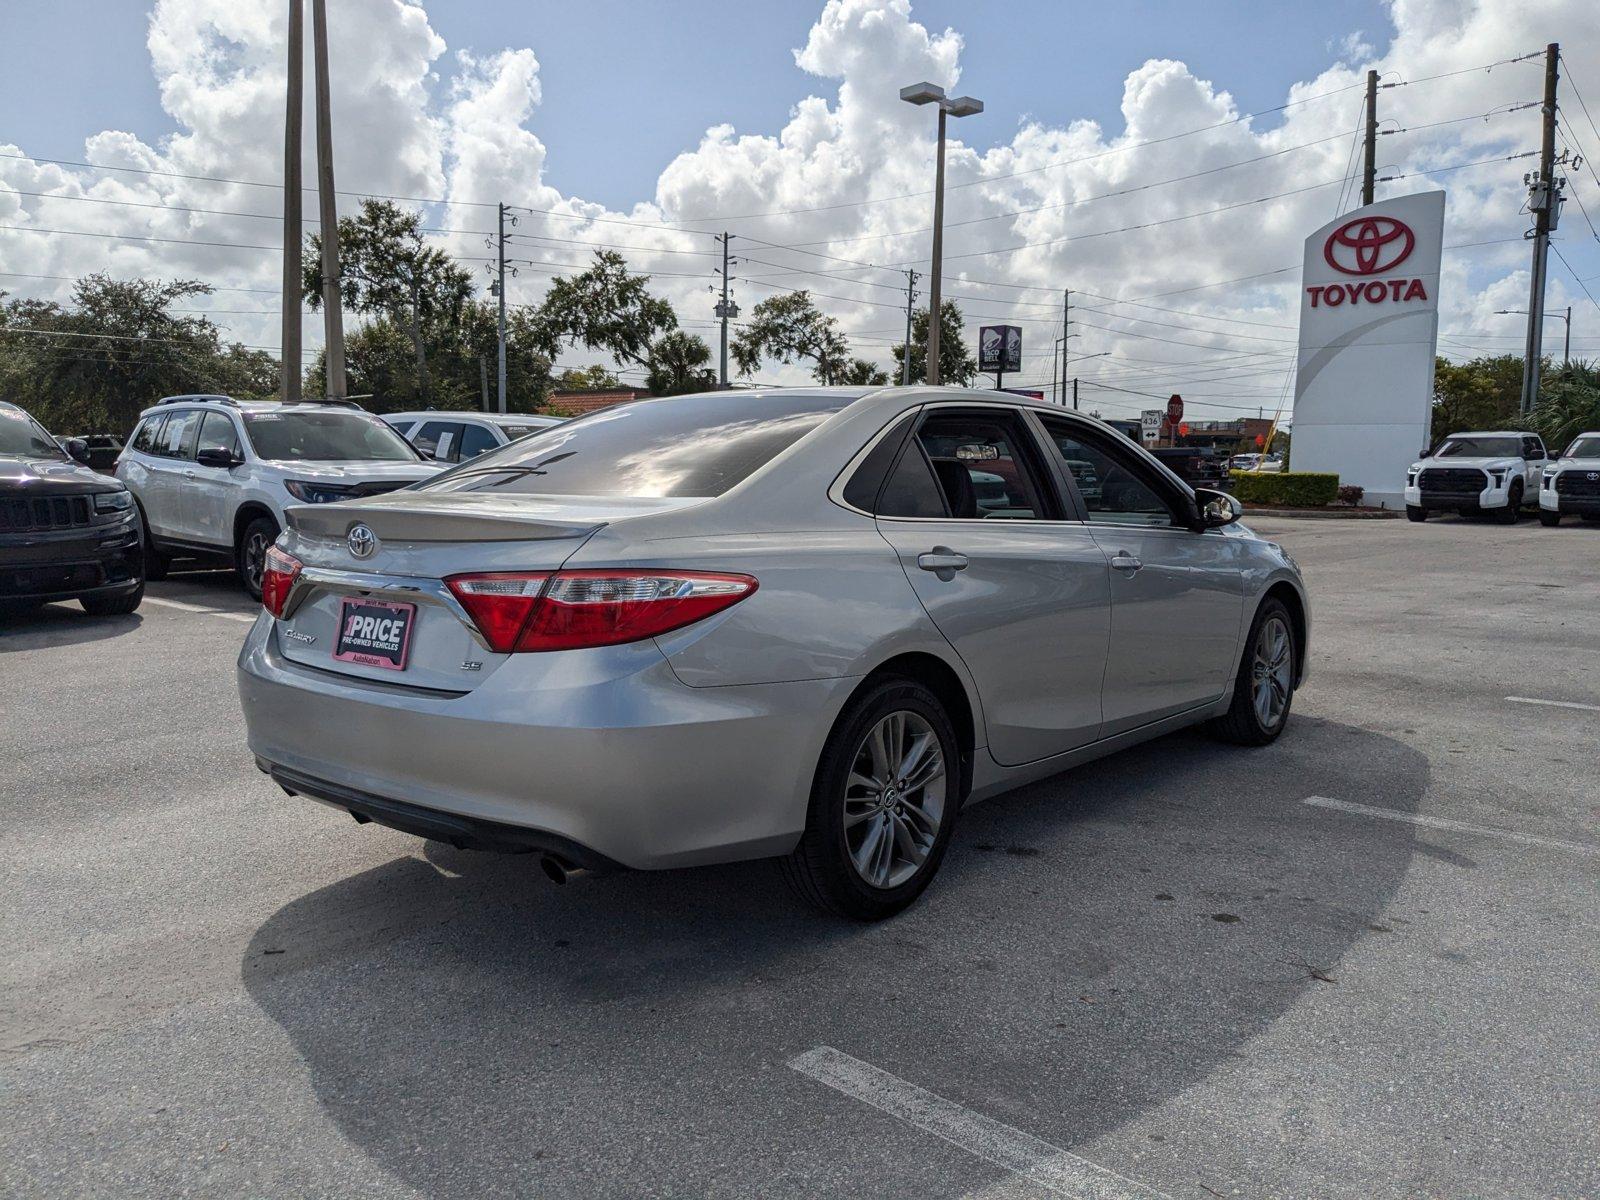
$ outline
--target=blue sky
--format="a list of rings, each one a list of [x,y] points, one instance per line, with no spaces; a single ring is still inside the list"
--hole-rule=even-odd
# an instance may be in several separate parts
[[[428,0],[429,19],[450,46],[488,53],[510,46],[531,46],[540,60],[544,97],[533,123],[550,152],[545,179],[564,191],[621,207],[651,194],[662,167],[712,125],[727,121],[741,131],[779,129],[796,99],[829,86],[794,67],[791,50],[804,44],[821,4],[791,0],[557,3],[550,0]],[[1368,0],[1312,4],[1178,0],[1143,4],[1053,3],[1048,0],[917,0],[915,18],[933,31],[952,26],[964,35],[963,88],[986,100],[987,113],[961,130],[977,146],[1006,142],[1025,115],[1056,126],[1087,116],[1118,130],[1123,79],[1147,58],[1172,57],[1231,91],[1244,111],[1278,105],[1291,82],[1312,77],[1337,58],[1345,38],[1359,31],[1381,55],[1392,32],[1384,5]],[[0,77],[3,135],[46,157],[76,157],[86,136],[104,129],[126,129],[153,143],[176,128],[162,108],[144,44],[149,5],[130,0],[6,0],[1,37],[12,45],[71,48],[71,55],[44,53],[13,57]]]

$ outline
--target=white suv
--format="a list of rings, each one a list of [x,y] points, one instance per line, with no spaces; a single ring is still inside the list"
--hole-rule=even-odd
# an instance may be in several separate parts
[[[263,558],[285,524],[285,507],[343,500],[391,491],[437,474],[443,467],[427,461],[388,425],[349,402],[313,402],[289,405],[206,394],[167,397],[145,412],[116,463],[115,475],[133,493],[146,527],[146,578],[161,579],[174,555],[230,560],[250,594],[259,599]]]
[[[560,418],[530,414],[507,414],[458,411],[427,411],[385,414],[381,417],[425,454],[442,463],[452,463],[466,461],[509,442],[561,423]]]
[[[1564,514],[1580,514],[1586,522],[1600,523],[1600,431],[1579,433],[1558,458],[1545,465],[1539,497],[1541,523],[1546,526],[1557,526]]]
[[[1432,511],[1453,510],[1466,517],[1492,512],[1508,525],[1517,522],[1521,508],[1539,495],[1541,475],[1548,459],[1541,437],[1521,430],[1452,433],[1407,470],[1405,493],[1407,516],[1412,521],[1425,521]]]

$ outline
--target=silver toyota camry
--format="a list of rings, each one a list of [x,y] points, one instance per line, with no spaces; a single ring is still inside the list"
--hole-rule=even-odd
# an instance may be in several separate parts
[[[1243,528],[1231,497],[1189,487],[1121,433],[1077,413],[991,392],[897,388],[734,391],[634,402],[529,436],[406,490],[368,499],[293,508],[264,573],[263,608],[239,657],[238,678],[252,753],[283,789],[379,823],[458,846],[531,852],[557,881],[579,870],[674,867],[772,855],[802,896],[844,916],[880,919],[910,904],[936,873],[963,805],[1199,721],[1232,742],[1261,746],[1282,734],[1305,670],[1310,614],[1298,567],[1284,551]]]

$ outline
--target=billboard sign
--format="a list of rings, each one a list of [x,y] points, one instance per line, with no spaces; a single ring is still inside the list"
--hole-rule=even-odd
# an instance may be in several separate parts
[[[1438,320],[1438,302],[1445,192],[1434,191],[1386,200],[1342,215],[1313,233],[1305,242],[1294,413],[1294,463],[1296,470],[1336,472],[1343,483],[1361,486],[1370,500],[1394,506],[1402,503],[1406,468],[1429,439]]]
[[[1022,344],[1022,333],[1020,327],[1005,325],[979,327],[979,371],[984,372],[1016,372],[1021,370]]]

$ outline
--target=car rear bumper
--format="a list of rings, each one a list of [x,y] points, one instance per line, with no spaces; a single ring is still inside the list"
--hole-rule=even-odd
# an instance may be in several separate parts
[[[453,694],[369,682],[293,663],[278,652],[271,617],[261,614],[239,657],[238,681],[250,748],[262,766],[288,788],[411,832],[461,844],[548,850],[586,866],[586,855],[631,868],[666,868],[786,853],[804,828],[812,778],[824,738],[855,682],[852,678],[696,689],[680,683],[653,643],[563,653],[560,657],[593,656],[600,670],[553,671],[553,655],[515,655],[469,693]]]
[[[127,519],[85,528],[0,534],[0,599],[47,601],[98,595],[117,596],[137,589],[142,579],[142,548],[136,519],[131,514]]]

